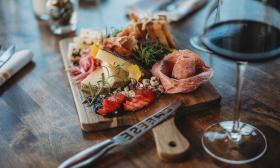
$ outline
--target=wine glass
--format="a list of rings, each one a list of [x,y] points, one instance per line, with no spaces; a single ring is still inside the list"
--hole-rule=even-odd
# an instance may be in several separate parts
[[[213,52],[207,49],[202,43],[200,39],[200,36],[198,35],[191,37],[189,41],[192,46],[198,50],[206,53],[213,54]],[[216,2],[215,0],[215,4],[211,4],[210,8],[209,9],[207,14],[212,13],[216,10],[215,15],[215,22],[218,22],[220,13],[219,10],[220,5],[218,4],[222,1],[217,0]]]
[[[211,68],[213,63],[212,58],[213,52],[207,49],[202,43],[200,39],[200,36],[198,35],[191,37],[189,41],[192,46],[196,49],[202,52],[208,53],[209,55],[208,54],[209,60],[209,65]],[[220,4],[219,6],[220,1],[218,0],[217,0],[214,5],[212,4],[208,12],[209,13],[213,13],[216,9],[215,16],[215,22],[217,22],[219,20],[219,16],[220,12],[219,13],[219,8]]]
[[[238,164],[249,163],[263,156],[267,148],[267,142],[263,133],[257,128],[249,124],[240,121],[241,95],[241,90],[244,80],[244,76],[248,62],[257,62],[269,60],[280,56],[280,15],[278,10],[274,8],[273,4],[268,3],[272,1],[262,0],[212,0],[206,19],[203,32],[198,38],[203,45],[217,56],[235,61],[237,66],[236,93],[234,113],[234,117],[232,121],[223,121],[214,124],[205,129],[202,138],[202,144],[207,153],[219,160],[227,163]],[[215,12],[219,12],[219,20],[215,19]],[[220,10],[213,10],[218,8]]]

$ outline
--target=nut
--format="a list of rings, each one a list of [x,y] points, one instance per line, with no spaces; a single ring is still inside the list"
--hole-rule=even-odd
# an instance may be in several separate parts
[[[160,83],[159,79],[157,77],[153,76],[152,75],[150,82],[151,85],[154,86],[158,86]]]
[[[130,90],[128,94],[129,97],[134,97],[135,96],[135,92],[132,90]]]
[[[148,79],[143,79],[142,82],[145,87],[148,87],[150,84],[150,80]]]
[[[158,78],[154,76],[152,76],[151,79],[153,81],[158,81]]]
[[[127,97],[129,97],[128,92],[122,91],[120,93]]]
[[[137,86],[135,87],[139,88],[143,88],[145,86],[141,83],[137,83]]]
[[[124,89],[125,92],[128,92],[129,91],[129,87],[127,85]]]
[[[158,80],[150,80],[150,84],[153,86],[158,86],[160,84]]]

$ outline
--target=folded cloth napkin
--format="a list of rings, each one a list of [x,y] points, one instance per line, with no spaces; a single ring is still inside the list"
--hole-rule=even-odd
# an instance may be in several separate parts
[[[141,18],[148,15],[149,16],[163,15],[167,16],[168,21],[170,22],[174,22],[178,21],[184,17],[185,16],[193,12],[207,3],[207,0],[139,0],[135,2],[137,3],[131,4],[133,5],[128,6],[127,11],[128,14],[133,14]]]
[[[3,84],[16,73],[28,63],[30,62],[33,56],[32,52],[29,50],[20,50],[22,51],[18,51],[12,55],[12,56],[0,69],[0,86]]]

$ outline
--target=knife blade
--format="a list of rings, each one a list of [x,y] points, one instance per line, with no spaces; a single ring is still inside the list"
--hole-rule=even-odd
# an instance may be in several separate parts
[[[3,65],[4,66],[5,63],[8,62],[8,61],[12,56],[15,52],[15,46],[14,45],[10,46],[6,51],[5,50],[1,56],[0,54],[0,69]]]
[[[82,167],[87,165],[92,162],[96,160],[104,154],[115,147],[130,144],[149,130],[160,123],[168,118],[180,107],[181,103],[182,102],[173,102],[171,104],[155,113],[155,114],[151,115],[143,120],[125,130],[112,138],[103,141],[78,153],[64,161],[60,166],[59,164],[59,168]]]

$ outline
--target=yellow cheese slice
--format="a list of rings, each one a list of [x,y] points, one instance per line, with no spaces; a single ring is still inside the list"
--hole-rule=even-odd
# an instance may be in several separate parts
[[[120,87],[125,85],[129,75],[128,70],[127,68],[132,64],[121,58],[116,56],[111,53],[101,49],[100,48],[96,56],[97,59],[101,60],[102,69],[105,76],[108,80],[109,86],[110,84],[111,88],[115,88]]]
[[[113,64],[118,64],[122,67],[121,68],[127,71],[127,67],[131,65],[132,64],[123,59],[114,55],[111,53],[101,49],[99,49],[97,54],[96,57],[98,59],[102,61],[102,64],[107,64],[107,65],[111,64],[115,65]]]
[[[112,64],[104,63],[102,69],[103,67],[103,71],[105,78],[106,78],[108,83],[111,88],[116,88],[121,87],[125,85],[128,79],[128,72],[121,68],[120,67],[118,68],[114,65]]]
[[[100,46],[99,45],[94,43],[90,48],[90,54],[93,59],[95,59],[98,51],[100,48]]]
[[[137,81],[139,81],[142,75],[142,73],[138,65],[134,64],[136,65],[132,65],[128,66],[129,77],[136,80]]]

